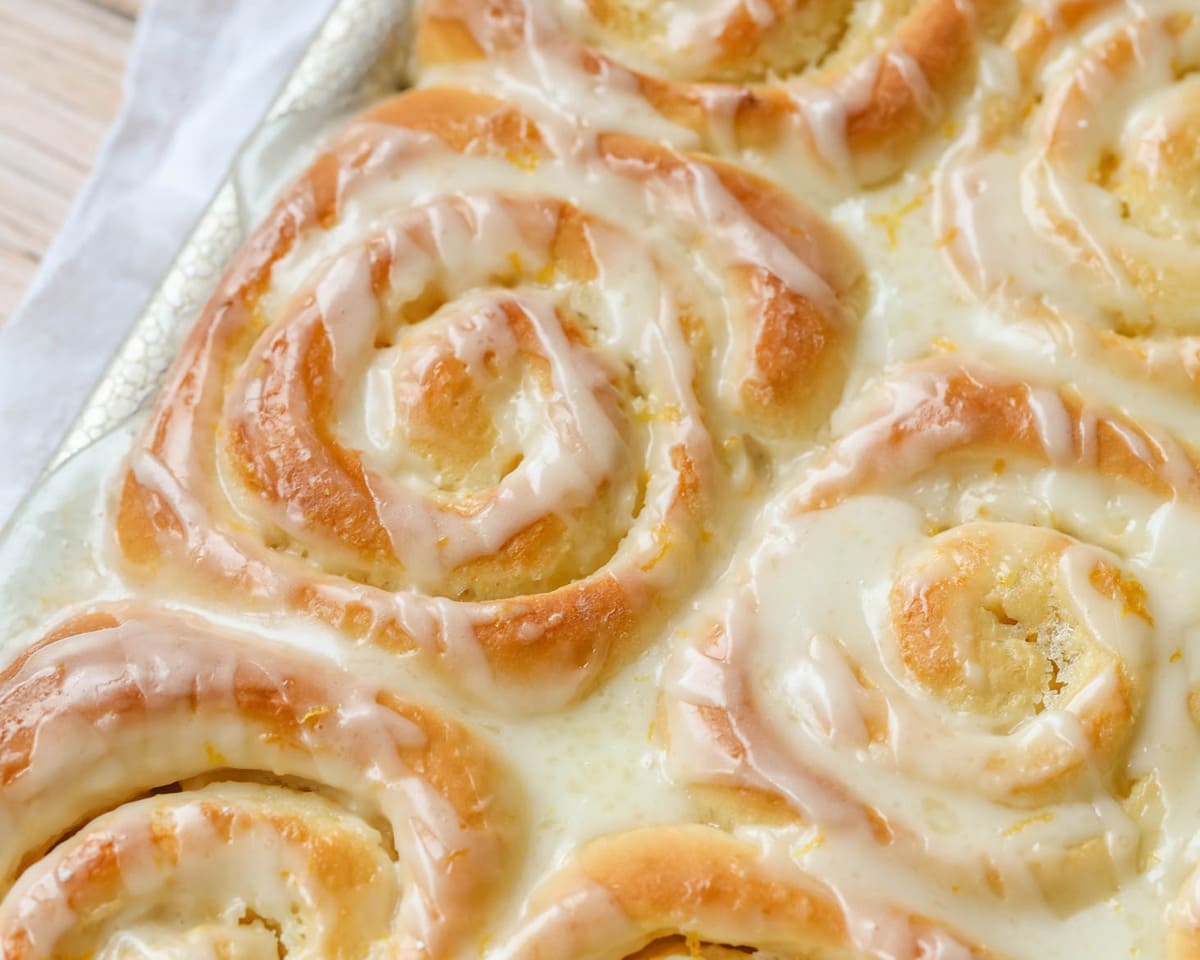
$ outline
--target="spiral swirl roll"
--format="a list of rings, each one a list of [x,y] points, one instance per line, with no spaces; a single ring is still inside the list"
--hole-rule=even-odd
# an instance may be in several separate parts
[[[1047,315],[1077,334],[1070,340],[1142,369],[1147,361],[1163,375],[1195,381],[1200,300],[1194,280],[1200,261],[1200,240],[1195,225],[1200,208],[1196,188],[1200,150],[1200,19],[1193,5],[1166,2],[1133,7],[1093,2],[1064,5],[1056,17],[1029,17],[1017,27],[1011,42],[1018,66],[1018,93],[1006,88],[987,105],[980,124],[955,152],[941,178],[940,205],[946,248],[963,278],[982,295],[997,295],[1039,315]],[[1055,56],[1065,39],[1082,36],[1063,56]],[[1097,13],[1116,6],[1116,12],[1095,22]]]
[[[1152,518],[1197,502],[1200,480],[1193,457],[1169,437],[1055,391],[1009,379],[1000,372],[937,362],[892,377],[772,514],[762,541],[744,558],[716,613],[679,641],[665,682],[671,753],[678,777],[706,788],[716,811],[753,808],[800,820],[861,844],[865,858],[904,864],[948,888],[1070,911],[1091,903],[1146,867],[1157,836],[1156,800],[1168,789],[1170,744],[1188,738],[1184,689],[1159,689],[1155,727],[1143,729],[1156,665],[1164,664],[1181,624],[1158,615],[1145,538]]]
[[[429,958],[454,956],[477,938],[506,875],[520,827],[503,772],[475,738],[449,719],[361,683],[326,662],[145,608],[121,607],[80,616],[66,623],[0,675],[0,952],[11,960],[89,956],[370,956]]]
[[[708,960],[731,960],[747,956],[819,957],[840,960],[882,956],[902,960],[937,957],[947,960],[982,960],[993,955],[972,946],[936,923],[898,911],[849,903],[818,880],[772,860],[755,845],[708,826],[690,825],[644,829],[598,839],[583,847],[563,872],[548,879],[530,904],[517,930],[498,948],[498,956],[530,960],[603,960],[699,957]]]
[[[174,365],[126,477],[116,518],[120,545],[137,574],[186,591],[231,591],[249,608],[302,610],[353,636],[426,657],[473,697],[530,710],[556,705],[585,690],[608,664],[627,655],[684,594],[721,531],[712,504],[753,450],[793,449],[817,431],[841,392],[860,299],[860,266],[838,233],[796,200],[734,167],[618,135],[600,135],[553,120],[536,120],[491,97],[432,88],[389,99],[366,114],[294,185],[232,264]]]
[[[792,0],[713,0],[682,10],[677,5],[607,0],[537,3],[527,0],[425,0],[419,20],[418,59],[426,72],[450,65],[458,70],[475,61],[502,62],[519,76],[538,77],[551,97],[563,97],[583,87],[589,111],[599,98],[644,98],[659,115],[699,134],[706,150],[778,151],[780,173],[792,172],[801,158],[813,158],[818,169],[870,183],[894,173],[917,141],[933,127],[970,75],[980,38],[995,34],[1012,5],[1002,0],[888,0],[869,11],[851,2],[803,3]]]

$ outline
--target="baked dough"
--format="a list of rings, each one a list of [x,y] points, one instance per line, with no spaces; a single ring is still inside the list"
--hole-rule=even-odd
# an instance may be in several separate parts
[[[48,479],[0,549],[10,583],[0,603],[0,955],[15,958],[401,958],[405,960],[1100,960],[1200,958],[1200,411],[1195,402],[1196,10],[1179,0],[895,1],[790,4],[784,0],[428,0],[417,8],[412,89],[378,100],[321,148],[232,260],[144,417]]]

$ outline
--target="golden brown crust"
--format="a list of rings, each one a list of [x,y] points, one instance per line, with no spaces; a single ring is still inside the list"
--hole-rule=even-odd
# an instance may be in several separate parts
[[[1190,78],[1200,64],[1197,48],[1200,20],[1188,3],[1168,3],[1138,10],[1106,0],[1060,0],[1023,11],[1005,42],[1016,61],[1015,87],[983,98],[977,128],[968,132],[950,154],[936,186],[945,253],[976,296],[1003,302],[1010,321],[1028,325],[1049,339],[1071,342],[1074,354],[1093,359],[1125,376],[1193,393],[1200,375],[1195,274],[1200,264],[1200,236],[1195,233],[1199,99]],[[992,199],[986,196],[988,181],[996,184]]]
[[[1117,653],[1103,643],[1075,609],[1061,569],[1074,540],[1056,532],[1017,531],[1003,525],[966,525],[933,538],[925,551],[893,584],[890,599],[893,636],[902,665],[923,692],[959,713],[980,715],[998,730],[1008,730],[1041,711],[1068,708],[1074,697],[1086,701],[1072,713],[1089,751],[1066,765],[1023,756],[1025,770],[1013,778],[1013,790],[1023,803],[1055,796],[1087,760],[1096,770],[1111,777],[1132,735],[1144,695],[1133,668],[1126,669]],[[1090,564],[1089,580],[1107,589],[1115,582],[1123,586],[1115,595],[1128,610],[1127,593],[1145,593],[1140,584],[1108,561],[1096,557]],[[1087,686],[1106,674],[1115,677],[1106,696],[1086,695]],[[968,666],[959,653],[963,637],[971,637],[973,655]],[[1137,615],[1152,623],[1145,610]]]
[[[719,830],[699,825],[648,828],[602,838],[585,845],[559,875],[550,878],[533,900],[509,943],[530,960],[607,960],[618,957],[650,958],[681,942],[689,955],[710,958],[758,950],[785,957],[819,956],[839,960],[861,957],[867,947],[853,938],[844,906],[831,890],[793,866],[769,865],[759,850]],[[902,931],[916,956],[938,943],[957,947],[974,960],[990,956],[928,920],[894,911],[886,920],[895,935]]]
[[[822,489],[812,505],[825,507],[852,493],[863,492],[876,484],[897,481],[896,465],[904,447],[939,434],[949,439],[930,444],[930,453],[940,461],[964,453],[972,457],[1017,457],[1048,465],[1082,466],[1111,478],[1135,484],[1158,496],[1200,495],[1200,480],[1196,462],[1188,451],[1170,438],[1153,434],[1138,423],[1114,412],[1087,410],[1072,390],[1054,396],[1068,414],[1069,446],[1061,449],[1047,443],[1037,405],[1039,391],[1028,383],[1009,381],[963,367],[938,374],[925,399],[880,424],[869,455],[862,457],[853,485]],[[934,465],[929,461],[919,461],[923,468]],[[869,423],[862,430],[874,429]]]
[[[248,858],[272,854],[272,848],[255,847],[264,835],[295,854],[297,871],[311,879],[307,894],[321,898],[319,903],[304,904],[328,919],[311,945],[341,955],[370,948],[372,936],[381,934],[378,890],[392,887],[388,874],[391,866],[379,845],[379,838],[318,798],[274,789],[234,790],[227,788],[204,791],[193,800],[147,801],[144,819],[139,821],[137,807],[126,808],[70,840],[54,853],[56,883],[42,885],[43,896],[53,890],[54,906],[67,909],[77,920],[67,928],[56,930],[51,940],[38,931],[42,915],[55,907],[30,896],[21,919],[14,922],[11,903],[0,920],[0,948],[7,960],[42,960],[49,957],[89,956],[106,940],[123,908],[136,915],[138,905],[147,910],[157,892],[139,888],[135,865],[154,861],[167,884],[175,883],[173,908],[199,924],[213,901],[235,896],[234,890],[211,890],[214,871],[190,873],[191,858],[207,852],[210,860],[243,847]],[[211,932],[218,958],[227,933]],[[278,943],[281,922],[268,920],[267,930]],[[245,927],[257,919],[249,908],[238,922]],[[197,848],[197,833],[212,842],[206,850]],[[237,876],[221,876],[232,887],[239,885]],[[178,889],[191,881],[195,889]]]
[[[438,712],[371,688],[332,665],[304,654],[214,630],[200,621],[132,605],[87,612],[62,624],[0,676],[0,813],[12,831],[0,845],[0,881],[6,894],[23,870],[82,820],[188,778],[294,777],[338,797],[358,798],[362,810],[377,804],[401,858],[419,856],[425,863],[412,877],[428,907],[396,929],[397,945],[431,937],[446,950],[476,930],[506,878],[520,831],[512,784],[489,750],[462,726]],[[370,830],[344,828],[298,794],[280,794],[230,805],[201,798],[194,809],[226,834],[241,832],[250,844],[263,828],[310,855],[309,870],[331,894],[346,896],[363,870],[378,871],[386,855],[361,853],[363,843],[382,845]],[[117,816],[126,827],[85,835],[44,882],[71,905],[108,901],[132,881],[123,873],[154,862],[133,854],[118,854],[118,836],[136,838],[158,822],[145,819],[134,804]],[[104,729],[82,747],[88,761],[65,792],[58,777],[69,731]],[[0,914],[4,942],[17,952],[31,913],[10,896]],[[151,831],[169,862],[175,828]],[[184,818],[175,826],[195,831],[196,821]]]
[[[865,403],[866,411],[796,483],[788,514],[798,519],[864,498],[917,499],[916,514],[929,528],[916,547],[903,547],[893,562],[884,625],[888,681],[881,688],[870,644],[833,637],[829,657],[839,665],[820,697],[836,698],[838,712],[821,721],[821,737],[835,737],[824,723],[863,743],[862,755],[911,777],[947,778],[947,789],[1035,812],[996,838],[1006,842],[1033,821],[1054,822],[1055,806],[1099,790],[1103,803],[1126,802],[1130,744],[1149,694],[1146,663],[1155,622],[1144,587],[1119,557],[1051,528],[1005,520],[1009,502],[997,494],[997,517],[984,505],[978,519],[960,516],[956,496],[935,491],[971,489],[974,482],[1023,492],[1031,477],[1078,471],[1107,482],[1109,489],[1148,494],[1159,500],[1200,500],[1200,466],[1191,450],[1114,412],[1084,404],[1073,392],[1054,393],[994,372],[941,362],[920,365],[897,378],[885,401]],[[791,744],[779,718],[778,691],[762,692],[752,657],[777,622],[758,613],[761,598],[778,605],[773,585],[756,582],[753,591],[736,591],[699,642],[679,647],[665,697],[673,751],[719,810],[742,803],[746,790],[787,804],[796,820],[841,831],[849,824],[953,888],[1012,898],[1017,887],[990,867],[987,854],[976,864],[929,845],[919,818],[898,816],[806,754],[808,739]],[[1111,891],[1118,871],[1101,839],[1085,839],[1056,850],[1042,843],[1022,852],[1043,895],[1071,910]],[[964,777],[893,754],[894,744],[915,737],[925,710],[963,725],[950,740],[984,730],[962,753],[981,770]],[[1068,719],[1070,750],[1056,735],[1038,736],[1031,723],[1044,714]],[[832,716],[853,715],[843,730]]]
[[[851,23],[851,14],[832,3],[825,9],[772,0],[769,18],[743,4],[733,6],[716,37],[716,51],[703,67],[686,78],[676,75],[677,64],[666,60],[655,67],[635,67],[638,57],[622,57],[622,46],[633,50],[651,40],[659,26],[621,3],[588,3],[599,34],[577,38],[547,10],[537,13],[548,21],[536,30],[551,32],[544,41],[554,55],[595,76],[628,68],[643,97],[663,116],[700,134],[707,149],[720,151],[731,139],[741,148],[768,150],[783,143],[799,127],[815,156],[825,131],[810,127],[804,92],[789,86],[798,80],[828,92],[843,104],[839,132],[862,180],[873,181],[894,173],[914,145],[935,126],[973,68],[980,34],[994,35],[1001,28],[1013,5],[1005,0],[986,0],[970,5],[952,0],[892,0],[882,5],[875,28]],[[425,4],[418,26],[417,61],[426,69],[512,55],[529,42],[531,11],[527,0],[434,0]]]
[[[629,450],[639,445],[646,404],[664,404],[656,419],[670,438],[660,466],[673,491],[639,558],[614,567],[625,529],[607,528],[623,497],[644,498],[650,477],[603,476],[586,503],[544,505],[496,545],[435,575],[408,563],[413,548],[440,554],[451,536],[429,544],[397,541],[391,481],[338,433],[336,425],[345,390],[336,347],[337,327],[315,295],[273,290],[271,274],[301,240],[337,226],[348,196],[370,178],[395,135],[422,135],[434,155],[490,158],[523,172],[558,162],[539,126],[500,100],[463,91],[429,88],[378,104],[296,183],[235,260],[182,350],[121,490],[116,531],[124,555],[141,575],[170,578],[183,589],[232,589],[252,605],[287,605],[360,639],[452,660],[468,632],[500,685],[535,685],[569,698],[631,653],[701,567],[693,558],[709,530],[719,475],[709,441],[679,404],[602,357],[585,326],[558,308],[553,322],[579,357],[596,352],[592,397]],[[740,381],[740,413],[767,436],[792,437],[817,430],[841,391],[859,298],[860,267],[834,229],[779,190],[725,163],[686,155],[626,136],[604,135],[596,142],[596,160],[607,175],[636,182],[678,203],[711,174],[749,223],[776,238],[817,278],[798,291],[765,264],[731,268],[727,281],[751,340]],[[496,434],[479,414],[488,402],[451,345],[407,333],[447,299],[439,279],[396,308],[388,277],[409,263],[380,237],[364,238],[372,298],[401,317],[400,327],[375,332],[379,349],[401,335],[438,358],[407,382],[399,410],[409,446],[435,468],[440,482],[472,473],[475,453],[496,449]],[[545,244],[545,263],[527,264],[514,254],[496,283],[512,288],[556,278],[600,283],[597,242],[616,228],[592,212],[550,197],[513,194],[487,200],[525,236]],[[493,328],[515,344],[517,374],[483,357],[493,394],[532,381],[550,404],[561,382],[528,307],[515,296],[492,295]],[[499,485],[422,506],[433,526],[469,525],[507,508]],[[441,254],[437,223],[416,207],[401,234],[407,257],[436,261]],[[468,200],[449,200],[451,213],[469,223],[476,216]],[[512,468],[501,465],[485,475],[495,484]],[[435,599],[396,593],[414,587]],[[455,605],[448,621],[440,597]],[[489,682],[476,677],[474,696]],[[282,310],[268,302],[293,298]]]

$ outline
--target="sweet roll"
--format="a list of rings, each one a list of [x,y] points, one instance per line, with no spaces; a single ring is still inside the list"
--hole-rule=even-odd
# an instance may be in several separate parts
[[[936,922],[886,906],[850,902],[817,879],[775,861],[755,845],[707,825],[647,828],[601,838],[585,845],[559,873],[548,878],[533,897],[516,930],[498,945],[497,956],[530,960],[651,960],[692,957],[707,960],[735,960],[740,957],[816,957],[845,960],[884,956],[898,960],[938,957],[947,960],[986,960],[995,957]]]
[[[1200,145],[1200,15],[1189,3],[1116,4],[1093,1],[1028,11],[1008,41],[1013,62],[1010,78],[984,101],[969,130],[944,163],[937,189],[941,242],[954,267],[978,296],[997,301],[1005,318],[1044,322],[1066,350],[1100,358],[1129,374],[1191,386],[1196,380],[1200,301],[1194,280],[1200,261],[1196,183]]]
[[[686,593],[737,511],[713,509],[732,483],[752,484],[756,451],[798,449],[818,432],[842,391],[862,295],[860,265],[841,235],[803,204],[737,167],[617,134],[601,134],[551,118],[535,119],[492,97],[432,87],[384,101],[361,118],[292,187],[232,264],[183,348],[130,462],[116,514],[119,545],[138,579],[201,595],[227,594],[248,610],[287,608],[315,616],[350,636],[423,657],[476,699],[526,709],[548,709],[586,691],[609,665],[630,656]]]
[[[454,720],[363,682],[315,656],[212,628],[195,619],[124,605],[71,618],[0,674],[0,951],[9,960],[93,956],[340,956],[451,957],[473,948],[508,878],[521,836],[513,783],[483,744]]]
[[[784,492],[705,616],[678,636],[664,683],[670,754],[677,777],[697,788],[704,809],[720,822],[739,822],[749,809],[765,822],[796,821],[855,843],[858,857],[893,864],[965,896],[996,897],[1069,913],[1093,903],[1155,862],[1164,791],[1182,787],[1169,755],[1190,745],[1184,687],[1153,684],[1184,627],[1156,610],[1173,588],[1144,566],[1157,536],[1145,532],[1200,496],[1195,457],[1167,433],[1148,428],[1072,393],[1022,382],[1003,372],[942,359],[897,373],[868,395],[830,447]],[[1162,726],[1144,732],[1143,721],[1153,700]]]
[[[832,174],[849,186],[882,179],[898,171],[915,144],[936,127],[971,78],[982,40],[1000,33],[1013,5],[1002,0],[887,0],[881,3],[714,0],[688,6],[612,0],[425,0],[418,17],[417,60],[424,74],[470,83],[472,63],[487,61],[487,77],[512,71],[518,85],[537,88],[585,113],[617,102],[634,117],[639,103],[699,136],[704,149],[776,157],[772,167],[785,177],[800,165],[818,177]]]

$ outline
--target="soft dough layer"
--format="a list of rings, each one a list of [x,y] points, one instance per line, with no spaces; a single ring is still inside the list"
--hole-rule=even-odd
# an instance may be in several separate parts
[[[818,847],[852,850],[857,862],[833,870],[915,876],[950,895],[962,910],[1019,910],[1024,917],[1081,915],[1122,894],[1151,910],[1160,880],[1156,865],[1174,857],[1167,829],[1195,795],[1188,765],[1173,758],[1197,754],[1177,645],[1195,611],[1160,577],[1185,554],[1171,552],[1147,565],[1146,531],[1165,515],[1194,537],[1200,517],[1200,472],[1194,452],[1113,412],[987,370],[940,362],[922,364],[881,383],[831,449],[794,479],[704,615],[677,640],[665,676],[670,758],[677,775],[698,788],[703,811],[721,822],[738,825],[755,806],[764,818],[820,831],[809,862],[831,866]],[[819,566],[811,562],[836,544],[842,555]],[[1169,875],[1180,884],[1183,865],[1175,861]]]
[[[753,450],[795,450],[820,432],[844,385],[862,294],[858,259],[835,229],[785,192],[729,164],[555,118],[527,116],[505,100],[433,87],[395,97],[370,110],[292,187],[227,272],[173,368],[125,477],[117,518],[119,542],[136,575],[192,594],[229,594],[248,609],[301,609],[354,637],[426,658],[475,699],[516,710],[540,710],[568,702],[639,651],[697,581],[736,525],[741,508],[715,509],[723,496],[745,497],[758,480]]]
[[[937,187],[945,253],[976,294],[1005,300],[1016,319],[1029,318],[1049,326],[1052,336],[1072,336],[1080,349],[1137,377],[1153,376],[1194,392],[1197,369],[1200,300],[1194,279],[1200,263],[1198,168],[1200,135],[1200,14],[1192,4],[1163,2],[1142,6],[1090,0],[1027,11],[1006,41],[1014,59],[1010,80],[988,97],[946,159]]]
[[[0,687],[0,953],[19,957],[481,960],[1062,960],[1200,956],[1200,602],[1195,591],[1200,503],[1188,290],[1195,12],[1173,0],[1039,0],[1016,11],[1004,2],[431,2],[422,6],[420,88],[379,103],[324,149],[241,252],[204,311],[148,420],[46,484],[0,555],[11,582],[0,602],[6,669]],[[41,638],[80,599],[90,611]]]
[[[1001,33],[1017,4],[1004,0],[804,0],[708,0],[698,3],[658,3],[641,0],[428,0],[420,5],[417,44],[419,73],[445,81],[485,84],[487,76],[551,78],[554,94],[585,114],[593,103],[618,99],[627,112],[649,111],[699,136],[704,149],[733,156],[748,154],[764,159],[773,176],[804,190],[824,180],[824,190],[850,190],[895,174],[969,86],[982,44]]]
[[[254,941],[300,957],[367,956],[386,948],[399,957],[448,956],[475,942],[511,871],[521,835],[516,788],[481,743],[454,721],[359,680],[327,661],[149,608],[126,606],[94,611],[64,623],[0,675],[0,945],[13,960],[91,955],[141,937],[187,941],[193,950]],[[168,787],[182,793],[137,799]],[[253,785],[258,779],[294,787]]]

